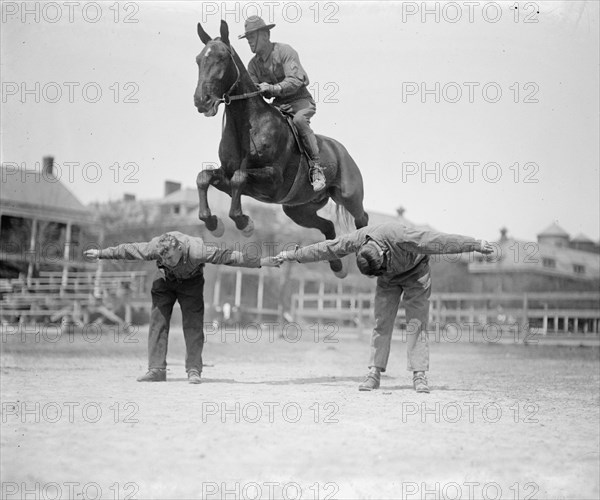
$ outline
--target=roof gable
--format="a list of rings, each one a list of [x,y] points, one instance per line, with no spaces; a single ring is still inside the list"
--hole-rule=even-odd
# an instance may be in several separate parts
[[[569,237],[569,234],[563,229],[555,222],[554,222],[540,233],[539,232],[538,237],[543,236],[548,236],[546,237],[552,236]]]
[[[34,170],[19,169],[15,171],[7,168],[3,164],[1,174],[2,178],[0,182],[1,190],[1,198],[0,205],[15,208],[21,206],[41,208],[48,211],[61,213],[76,212],[80,214],[90,214],[89,209],[78,200],[71,192],[58,178],[46,175]]]

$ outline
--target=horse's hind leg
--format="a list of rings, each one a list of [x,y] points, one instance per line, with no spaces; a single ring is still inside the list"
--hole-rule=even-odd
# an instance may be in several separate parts
[[[327,197],[323,200],[302,205],[294,206],[283,206],[284,213],[297,224],[303,227],[310,228],[316,228],[322,232],[326,239],[335,239],[336,236],[334,224],[329,220],[323,218],[317,215],[317,211],[324,207],[327,202]],[[342,261],[338,259],[329,261],[330,267],[334,273],[341,273],[343,269]]]
[[[331,197],[337,204],[342,206],[351,214],[354,219],[356,228],[359,229],[368,225],[368,215],[365,211],[363,205],[363,196],[364,196],[362,176],[358,167],[348,153],[344,150],[345,155],[340,158],[340,172],[339,187],[334,188]]]
[[[359,229],[368,225],[368,221],[369,219],[368,214],[364,209],[363,205],[362,194],[353,193],[345,196],[334,192],[332,195],[332,199],[339,205],[345,208],[353,217],[356,229]]]

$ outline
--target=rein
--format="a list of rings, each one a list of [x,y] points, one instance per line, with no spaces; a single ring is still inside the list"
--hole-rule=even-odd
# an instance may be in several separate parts
[[[259,90],[242,94],[230,95],[232,91],[237,85],[241,78],[241,73],[237,64],[234,57],[233,47],[228,52],[235,68],[237,73],[236,79],[227,92],[223,94],[222,98],[218,99],[219,102],[223,102],[226,106],[230,105],[232,101],[247,99],[260,95],[262,92]],[[222,124],[222,134],[225,129],[226,119],[226,113],[223,113]],[[256,149],[251,133],[249,137]]]
[[[260,95],[261,91],[259,90],[242,94],[230,95],[232,91],[240,81],[241,75],[240,71],[236,62],[233,55],[232,49],[228,51],[230,56],[237,73],[236,79],[227,92],[223,94],[222,98],[219,99],[219,102],[223,102],[225,105],[230,105],[232,101],[241,100],[251,98]]]

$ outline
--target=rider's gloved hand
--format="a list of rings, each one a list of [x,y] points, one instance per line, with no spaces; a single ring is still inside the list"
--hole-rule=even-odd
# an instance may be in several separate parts
[[[257,85],[259,90],[263,93],[272,93],[273,89],[273,85],[263,82],[262,82]]]
[[[273,85],[265,82],[260,82],[262,83],[257,84],[257,87],[260,92],[264,94],[268,97],[273,97],[280,96],[282,91],[281,85],[277,84]]]

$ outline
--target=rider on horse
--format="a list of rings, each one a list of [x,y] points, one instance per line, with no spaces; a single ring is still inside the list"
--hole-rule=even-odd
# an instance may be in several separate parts
[[[251,50],[255,55],[249,62],[248,71],[252,79],[257,85],[261,92],[268,98],[274,97],[273,104],[283,111],[293,115],[293,119],[312,162],[311,175],[311,181],[314,191],[320,191],[325,188],[325,178],[320,163],[319,149],[316,137],[310,126],[310,119],[316,112],[315,102],[307,87],[309,79],[299,60],[297,52],[289,45],[270,41],[270,30],[275,24],[266,25],[263,19],[258,16],[250,16],[245,23],[245,33],[238,38],[247,38]]]

